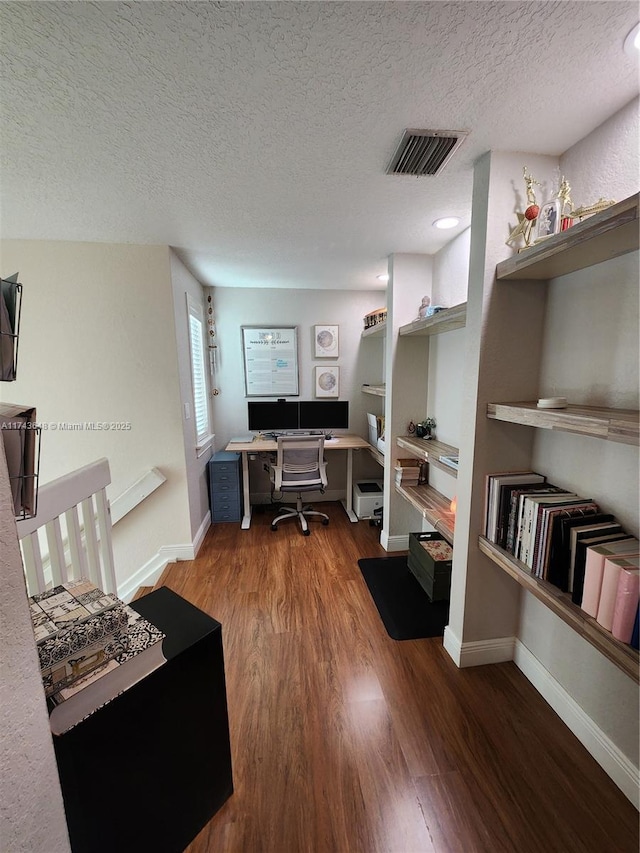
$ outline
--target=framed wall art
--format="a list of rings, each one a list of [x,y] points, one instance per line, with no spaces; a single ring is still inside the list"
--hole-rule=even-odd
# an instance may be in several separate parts
[[[294,396],[299,394],[297,332],[297,326],[274,327],[242,326],[242,337],[246,396]]]
[[[339,354],[339,334],[337,325],[315,325],[314,330],[315,358],[329,357],[337,357]]]
[[[339,397],[339,367],[335,366],[315,366],[315,395],[318,398],[333,397]]]

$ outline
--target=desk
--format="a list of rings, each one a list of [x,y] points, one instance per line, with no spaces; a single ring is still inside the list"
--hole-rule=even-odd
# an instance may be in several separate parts
[[[242,457],[242,470],[244,505],[244,513],[241,524],[242,529],[249,529],[251,521],[251,510],[249,480],[249,461],[248,457],[249,453],[272,452],[277,451],[277,441],[270,439],[256,439],[252,442],[242,443],[229,443],[225,449],[229,451],[240,452]],[[346,501],[341,501],[349,518],[352,522],[359,521],[353,509],[353,489],[352,454],[354,449],[371,449],[369,442],[360,436],[348,434],[342,434],[329,441],[325,441],[324,451],[347,450],[347,468]]]
[[[233,790],[221,625],[216,621],[164,586],[131,603],[131,607],[167,634],[162,647],[167,660],[164,665],[62,735],[53,738],[72,849],[74,853],[141,853],[180,853],[230,796]]]

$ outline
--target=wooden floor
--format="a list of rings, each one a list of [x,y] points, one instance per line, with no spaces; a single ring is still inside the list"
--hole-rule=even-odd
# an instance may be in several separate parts
[[[458,670],[437,639],[397,642],[387,636],[356,563],[360,557],[386,555],[378,542],[379,531],[364,522],[350,524],[340,504],[325,504],[332,520],[328,528],[312,522],[312,535],[304,538],[294,520],[274,532],[270,531],[271,508],[254,515],[250,531],[235,524],[212,525],[197,560],[169,565],[159,585],[168,586],[222,623],[233,761],[235,793],[186,850],[190,853],[491,853],[638,853],[638,813],[512,663]]]

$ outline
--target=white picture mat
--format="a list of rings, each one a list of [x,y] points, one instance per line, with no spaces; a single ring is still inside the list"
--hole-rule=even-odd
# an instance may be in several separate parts
[[[315,395],[318,398],[333,397],[339,397],[339,367],[331,365],[323,366],[315,366]]]
[[[338,325],[319,324],[314,326],[314,336],[315,358],[321,358],[326,357],[329,358],[339,356],[339,329]]]

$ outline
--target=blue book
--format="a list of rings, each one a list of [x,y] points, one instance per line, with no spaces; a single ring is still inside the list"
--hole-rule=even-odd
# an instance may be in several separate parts
[[[637,612],[636,615],[634,626],[630,643],[631,646],[637,650],[639,649],[639,612]]]

